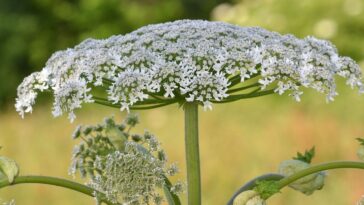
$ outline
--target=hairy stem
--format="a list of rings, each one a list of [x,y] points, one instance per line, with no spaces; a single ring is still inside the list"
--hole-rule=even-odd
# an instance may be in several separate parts
[[[200,169],[199,148],[198,125],[198,103],[187,103],[184,105],[185,119],[185,150],[186,154],[187,176],[187,181],[188,205],[201,205],[201,188]]]
[[[29,184],[27,183],[36,184],[43,184],[52,185],[69,189],[85,194],[92,197],[95,197],[95,193],[100,196],[101,196],[102,200],[101,201],[109,205],[117,205],[113,203],[108,201],[107,201],[104,195],[105,194],[100,193],[89,187],[75,182],[64,179],[54,177],[44,176],[17,176],[12,183],[10,183],[6,180],[2,181],[0,181],[0,189],[5,187],[14,185],[19,184]]]

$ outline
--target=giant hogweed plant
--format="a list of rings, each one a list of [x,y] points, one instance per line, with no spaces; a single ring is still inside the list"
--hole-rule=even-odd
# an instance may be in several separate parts
[[[126,35],[118,35],[102,40],[88,39],[73,48],[57,52],[51,56],[42,71],[36,72],[25,78],[19,87],[15,107],[22,117],[27,113],[31,113],[38,94],[44,92],[53,94],[54,100],[52,112],[55,117],[67,113],[71,122],[75,119],[75,110],[81,108],[84,103],[89,103],[118,108],[123,111],[154,109],[173,104],[178,104],[185,114],[185,147],[187,171],[187,182],[171,183],[170,177],[174,176],[179,169],[173,164],[168,165],[166,156],[156,137],[148,132],[140,135],[130,133],[130,129],[136,125],[138,120],[134,115],[130,115],[120,124],[109,118],[99,125],[78,127],[72,137],[82,142],[75,147],[70,173],[79,173],[90,180],[85,185],[64,179],[42,176],[18,176],[18,166],[12,159],[0,157],[1,177],[0,188],[21,183],[39,183],[59,186],[77,191],[96,198],[97,203],[114,204],[160,204],[164,201],[171,205],[180,204],[179,194],[183,192],[186,183],[188,205],[201,205],[201,189],[198,126],[198,107],[202,106],[204,110],[211,110],[214,103],[225,103],[274,94],[282,95],[287,94],[299,102],[304,89],[309,88],[324,94],[327,101],[332,101],[337,94],[335,81],[337,77],[345,78],[347,85],[364,93],[360,68],[351,58],[339,56],[336,47],[329,42],[311,37],[299,39],[292,35],[283,35],[255,27],[240,27],[220,22],[212,22],[196,20],[183,20],[173,22],[146,26]],[[364,169],[364,163],[360,161],[337,161],[311,165],[314,148],[281,163],[277,172],[259,176],[243,186],[227,201],[227,205],[263,205],[272,196],[287,186],[308,195],[322,188],[325,180],[325,170],[343,168],[355,168]],[[357,155],[362,156],[364,152],[360,149]]]

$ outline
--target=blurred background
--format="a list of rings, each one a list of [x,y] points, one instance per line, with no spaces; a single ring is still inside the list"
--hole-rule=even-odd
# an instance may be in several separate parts
[[[76,122],[71,125],[65,117],[53,119],[50,113],[51,102],[48,98],[37,104],[34,113],[23,120],[18,116],[13,107],[17,86],[25,76],[36,70],[40,70],[53,52],[73,46],[87,38],[104,38],[118,34],[124,34],[145,25],[187,18],[224,21],[243,26],[259,26],[283,33],[291,33],[299,37],[311,35],[330,40],[338,47],[340,54],[352,57],[364,68],[364,0],[358,0],[198,0],[38,0],[0,0],[0,144],[3,148],[0,153],[16,160],[21,168],[21,174],[34,174],[58,176],[72,179],[67,174],[73,143],[70,136],[77,124],[87,124],[100,122],[105,116],[113,115],[120,120],[126,115],[115,109],[105,108],[98,105],[88,105],[79,112]],[[200,112],[201,159],[203,178],[203,204],[209,205],[224,204],[236,189],[248,180],[263,173],[276,171],[279,162],[292,157],[295,153],[316,146],[318,154],[313,163],[341,159],[356,160],[355,154],[358,144],[353,138],[364,137],[364,97],[349,89],[339,80],[339,95],[333,103],[326,104],[324,96],[307,90],[301,103],[296,103],[286,96],[272,96],[215,106],[212,112]],[[333,204],[342,205],[355,204],[364,193],[364,172],[356,170],[329,171],[325,188],[310,197],[287,189],[269,200],[269,205],[280,205]],[[169,156],[170,161],[176,161],[184,171],[183,112],[175,106],[170,107],[140,112],[141,123],[136,130],[141,132],[146,128],[159,136]],[[93,199],[60,188],[38,185],[21,185],[0,190],[0,203],[14,198],[21,205],[36,205],[94,204]],[[186,177],[182,172],[180,178]]]

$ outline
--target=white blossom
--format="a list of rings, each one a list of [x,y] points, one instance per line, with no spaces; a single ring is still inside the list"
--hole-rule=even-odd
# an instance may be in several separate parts
[[[126,204],[148,204],[149,200],[159,196],[154,189],[164,186],[164,169],[163,171],[164,162],[160,161],[154,157],[143,154],[137,150],[132,151],[126,150],[126,153],[116,152],[108,155],[107,157],[104,174],[107,177],[97,176],[95,178],[89,185],[99,191],[104,192],[109,199],[115,202],[122,201]]]
[[[73,48],[54,53],[41,72],[34,73],[27,77],[19,87],[15,107],[22,117],[25,113],[32,112],[32,107],[39,92],[49,91],[55,95],[53,113],[56,117],[67,111],[71,120],[75,117],[73,111],[84,103],[99,102],[93,95],[93,90],[100,86],[107,98],[99,103],[110,103],[124,110],[128,110],[134,106],[139,106],[156,96],[163,100],[173,100],[180,102],[197,102],[207,109],[211,109],[214,102],[227,102],[231,99],[236,99],[229,90],[238,87],[249,80],[257,81],[261,90],[267,90],[271,88],[278,94],[287,93],[299,102],[302,93],[301,87],[311,88],[325,94],[329,102],[337,95],[335,77],[340,76],[346,79],[349,86],[359,88],[360,92],[364,92],[360,68],[350,57],[339,57],[336,47],[329,42],[311,37],[299,39],[292,35],[283,35],[256,27],[241,27],[225,23],[196,20],[182,20],[166,23],[146,26],[126,35],[118,35],[102,40],[88,39]]]
[[[121,124],[115,122],[113,118],[106,118],[102,124],[98,124],[94,126],[90,125],[77,127],[72,137],[75,139],[80,139],[81,143],[75,146],[72,155],[72,161],[69,170],[69,174],[74,176],[77,172],[83,177],[90,178],[87,184],[95,190],[95,194],[96,200],[101,201],[105,198],[113,203],[126,205],[129,204],[137,205],[142,204],[161,204],[166,199],[160,195],[161,190],[169,191],[172,194],[181,194],[184,190],[184,183],[180,182],[175,183],[171,183],[168,178],[174,176],[178,173],[179,169],[175,163],[168,165],[166,154],[156,136],[146,130],[143,135],[129,133],[131,129],[139,122],[137,115],[130,114]]]

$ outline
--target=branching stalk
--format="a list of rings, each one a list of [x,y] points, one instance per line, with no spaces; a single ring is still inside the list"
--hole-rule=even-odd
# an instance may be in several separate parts
[[[228,90],[227,92],[228,94],[244,90],[251,88],[256,87],[260,85],[259,83],[255,83],[250,85],[249,85],[238,88]]]
[[[92,197],[95,197],[95,193],[99,196],[101,196],[101,201],[109,205],[118,205],[107,200],[104,194],[82,184],[71,181],[64,179],[54,177],[44,176],[17,176],[11,184],[7,181],[0,181],[0,189],[6,187],[15,185],[20,184],[44,184],[56,186],[65,188],[85,194]]]
[[[270,90],[266,90],[258,92],[256,91],[258,90],[253,90],[252,92],[245,94],[231,95],[225,99],[221,101],[212,101],[210,102],[217,103],[225,103],[237,101],[242,99],[253,98],[268,95],[276,93],[273,91],[276,89],[272,89]]]

